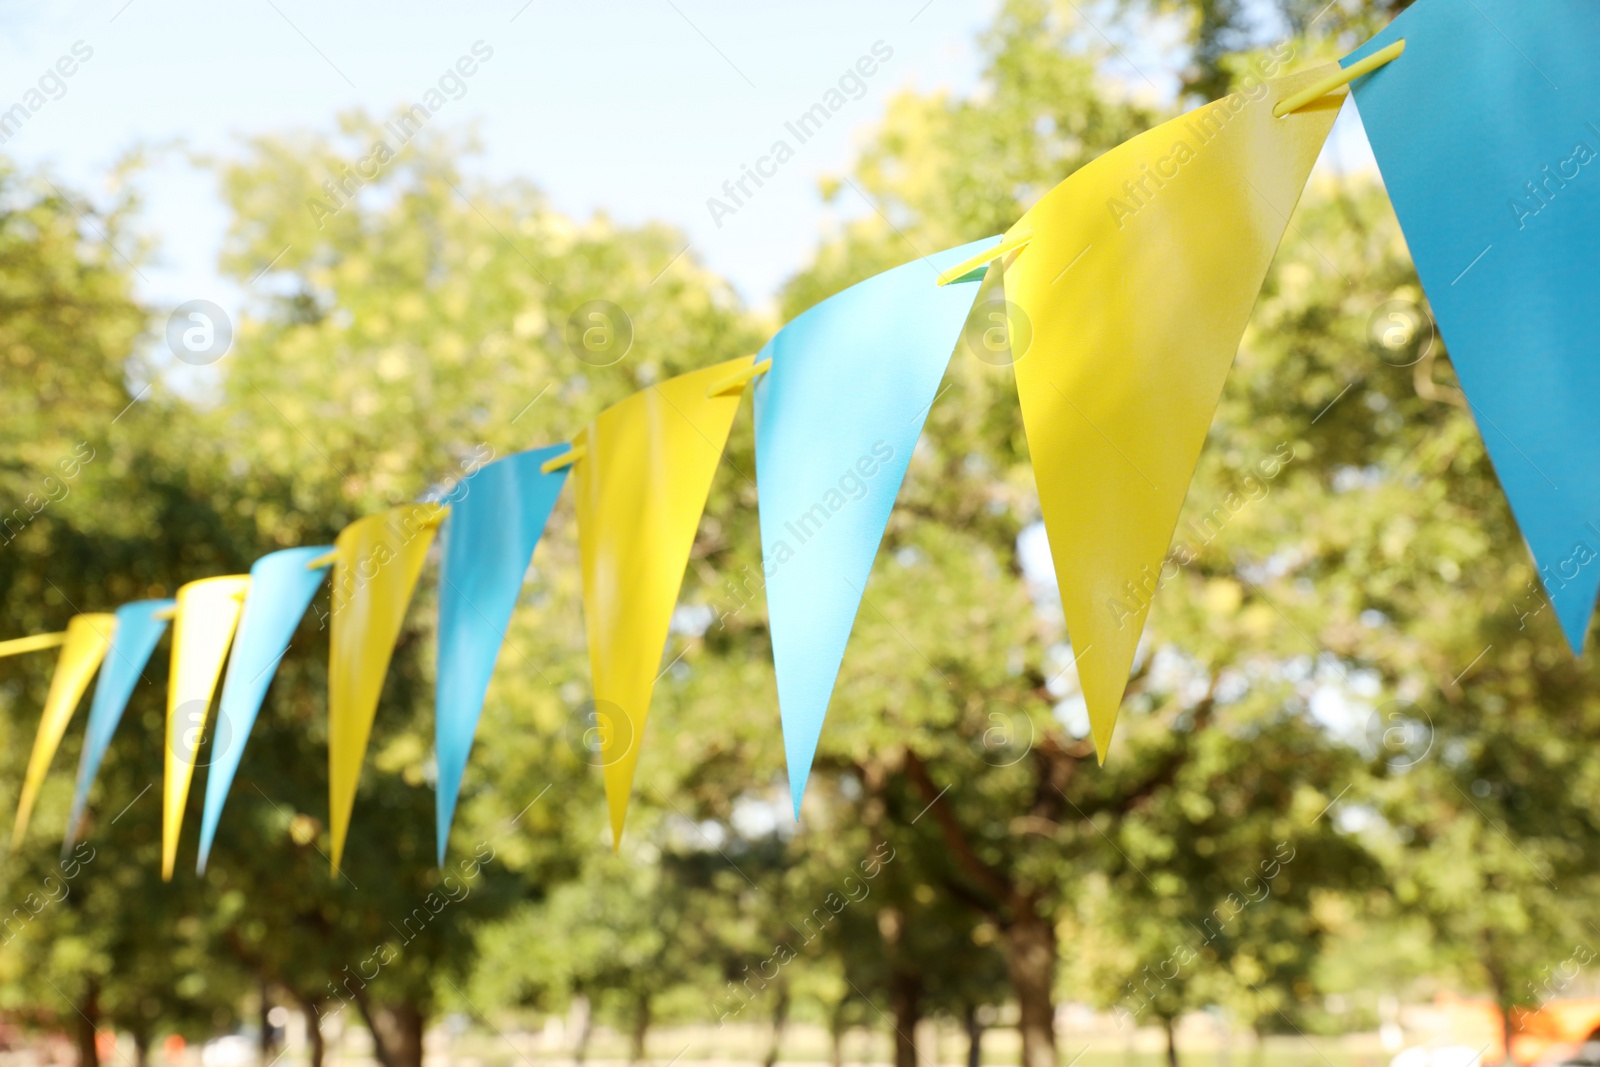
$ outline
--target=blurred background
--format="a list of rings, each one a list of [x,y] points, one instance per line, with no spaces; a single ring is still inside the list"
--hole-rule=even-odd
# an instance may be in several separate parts
[[[245,752],[206,875],[191,875],[200,804],[191,802],[176,879],[158,879],[166,651],[153,658],[100,772],[83,845],[60,854],[83,718],[67,733],[24,846],[0,867],[0,1065],[505,1067],[536,1062],[1144,1067],[1429,1067],[1597,1061],[1600,683],[1566,648],[1459,392],[1354,112],[1348,104],[1262,291],[1180,522],[1107,766],[1095,765],[1009,372],[958,346],[889,527],[846,658],[801,820],[789,813],[759,558],[751,419],[741,416],[700,528],[658,682],[626,836],[613,854],[594,751],[570,496],[537,551],[481,723],[444,867],[433,863],[432,573],[424,576],[384,690],[341,875],[328,874],[325,590],[295,637]],[[533,2],[371,9],[267,0],[222,10],[155,0],[0,9],[0,594],[6,638],[230,572],[281,546],[327,543],[351,519],[449,486],[495,456],[567,439],[606,405],[661,378],[753,351],[785,320],[852,282],[920,255],[1001,231],[1046,190],[1102,151],[1245,80],[1336,59],[1405,5],[1353,0],[916,0],[776,6],[661,0],[587,9]],[[0,661],[0,801],[14,804],[53,664],[40,654]],[[574,311],[601,300],[618,340],[601,354],[572,341]],[[789,127],[820,102],[830,117],[803,138]],[[244,739],[211,737],[201,763]]]

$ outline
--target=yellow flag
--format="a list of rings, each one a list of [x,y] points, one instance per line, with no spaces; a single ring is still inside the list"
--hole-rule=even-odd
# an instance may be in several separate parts
[[[439,524],[449,510],[435,503],[403,505],[359,520],[346,527],[336,539],[332,591],[329,681],[329,770],[332,867],[336,872],[341,860],[358,781],[385,676],[418,578]]]
[[[210,706],[241,612],[249,581],[247,574],[207,578],[185,584],[177,591],[169,683],[164,772],[162,858],[162,880],[170,880],[174,869],[180,829],[200,743],[205,732]]]
[[[69,620],[63,645],[46,699],[27,768],[16,815],[10,849],[13,853],[22,842],[35,803],[52,759],[81,697],[106,654],[115,629],[115,614],[80,614]]]
[[[743,392],[708,399],[709,387],[750,366],[754,357],[742,357],[661,382],[606,409],[574,439],[574,451],[583,450],[573,467],[586,625],[595,699],[595,720],[614,844],[619,844],[648,709],[683,576],[706,500]]]
[[[1273,104],[1337,69],[1332,64],[1223,98],[1136,137],[1088,164],[1052,190],[1015,225],[1010,235],[1031,234],[1031,243],[1002,262],[1018,390],[1044,518],[1097,753],[1104,760],[1144,622],[1196,463],[1227,374],[1273,255],[1345,94],[1343,89],[1283,118],[1273,117]]]

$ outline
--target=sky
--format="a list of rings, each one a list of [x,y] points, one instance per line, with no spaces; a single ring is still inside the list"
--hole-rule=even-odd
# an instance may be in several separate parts
[[[908,86],[972,89],[981,63],[973,41],[994,10],[993,0],[809,0],[805,4],[735,3],[718,0],[622,0],[591,4],[504,0],[459,5],[398,3],[376,6],[284,0],[249,0],[223,7],[180,0],[94,0],[80,4],[0,5],[0,112],[18,102],[62,57],[93,50],[50,100],[0,150],[27,167],[43,166],[92,197],[104,189],[104,173],[120,154],[138,144],[181,142],[189,150],[227,154],[247,135],[296,128],[329,129],[337,113],[357,106],[381,115],[417,100],[474,47],[491,53],[431,123],[477,127],[486,154],[468,165],[489,178],[529,178],[547,191],[558,209],[582,218],[601,208],[623,223],[660,219],[685,229],[694,252],[758,305],[806,260],[830,214],[816,192],[819,177],[845,169],[855,143],[882,115],[889,97]],[[142,186],[148,199],[148,227],[160,250],[146,294],[166,302],[218,297],[214,261],[226,217],[210,180],[176,152]],[[714,221],[705,202],[758,156],[874,46],[893,52],[847,106],[735,214]]]
[[[975,43],[998,0],[808,0],[804,3],[738,3],[731,0],[619,0],[590,4],[497,0],[452,5],[399,2],[378,6],[286,0],[245,0],[225,7],[182,0],[96,0],[38,5],[0,1],[0,113],[48,78],[46,101],[1,147],[0,152],[91,196],[104,196],[106,171],[121,154],[139,145],[177,145],[196,153],[231,155],[248,135],[296,129],[330,129],[338,112],[360,107],[380,116],[420,99],[467,56],[475,72],[451,85],[451,98],[430,124],[477,128],[485,153],[466,168],[487,178],[527,178],[546,190],[558,210],[582,218],[602,209],[622,224],[661,219],[683,229],[693,255],[724,276],[756,307],[766,306],[787,276],[804,266],[826,226],[867,209],[847,195],[830,207],[817,194],[819,178],[843,172],[894,94],[909,87],[970,92],[979,82],[982,58]],[[142,296],[158,307],[204,298],[234,309],[242,297],[214,269],[227,218],[211,176],[171,150],[140,183],[146,202],[143,228],[156,244],[156,262],[143,270]],[[874,47],[892,52],[841,111],[734,214],[714,218],[706,202],[716,195]],[[1358,129],[1336,136],[1333,151],[1360,159],[1366,148]],[[1162,82],[1163,59],[1131,43],[1132,61]]]

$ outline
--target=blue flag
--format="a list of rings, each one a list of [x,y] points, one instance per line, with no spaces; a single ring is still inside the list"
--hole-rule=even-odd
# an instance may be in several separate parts
[[[992,238],[910,262],[848,288],[803,313],[772,338],[760,355],[773,365],[755,389],[756,461],[764,577],[791,794],[797,816],[832,692],[870,571],[915,445],[978,289],[964,282],[938,287],[937,275],[994,243]]]
[[[330,545],[281,550],[258,559],[250,570],[250,582],[225,675],[214,736],[212,740],[198,856],[198,871],[204,873],[222,810],[257,715],[280,662],[306,610],[329,571],[329,565],[308,569],[308,563],[333,551]]]
[[[1404,54],[1354,83],[1355,100],[1455,370],[1569,643],[1580,652],[1600,583],[1600,348],[1594,336],[1600,307],[1600,16],[1592,0],[1421,0],[1343,62],[1347,65],[1404,37]]]
[[[91,786],[130,698],[154,649],[168,625],[166,614],[176,606],[173,600],[144,600],[126,604],[115,610],[116,622],[111,644],[102,664],[86,728],[64,848],[69,850],[77,839]]]
[[[546,461],[569,450],[564,444],[510,455],[481,468],[459,482],[446,499],[452,509],[442,531],[443,557],[440,573],[438,643],[436,678],[436,756],[438,772],[436,799],[437,855],[441,867],[463,775],[493,670],[534,551],[566,478],[566,467],[544,474],[539,467]]]

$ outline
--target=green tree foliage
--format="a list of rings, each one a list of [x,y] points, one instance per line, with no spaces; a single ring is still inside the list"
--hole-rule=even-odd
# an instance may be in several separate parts
[[[1112,8],[1125,17],[1177,24],[1186,55],[1180,73],[1182,90],[1203,99],[1214,99],[1228,93],[1248,63],[1249,54],[1268,45],[1286,41],[1296,41],[1310,53],[1329,59],[1350,50],[1411,4],[1414,0],[1267,0],[1261,4],[1245,0],[1116,0]]]
[[[8,183],[21,208],[5,217],[7,386],[10,482],[18,500],[84,437],[94,450],[66,494],[26,525],[0,562],[10,624],[25,632],[59,627],[72,610],[108,609],[124,599],[170,593],[185,579],[245,570],[265,550],[328,540],[352,517],[448,487],[493,456],[565,438],[602,407],[655,378],[746,350],[751,339],[727,287],[701,271],[667,229],[619,230],[602,218],[580,225],[553,214],[532,189],[471,184],[455,169],[461,145],[417,138],[361,196],[329,219],[306,207],[347,147],[383,136],[377,123],[351,116],[341,127],[347,140],[258,141],[224,171],[225,192],[238,213],[226,260],[255,296],[230,353],[201,384],[169,374],[164,353],[135,354],[147,313],[132,303],[118,220]],[[341,876],[328,874],[324,768],[326,593],[306,617],[252,736],[205,879],[183,873],[168,887],[155,878],[163,736],[164,649],[153,659],[95,788],[93,891],[105,895],[78,948],[65,924],[38,920],[38,949],[61,961],[61,989],[80,1006],[121,1017],[124,999],[164,1028],[183,1023],[185,998],[227,1008],[258,977],[323,1013],[353,1008],[370,1024],[385,1067],[417,1063],[423,1026],[439,995],[472,966],[472,924],[542,894],[550,879],[572,875],[599,838],[600,794],[574,727],[586,685],[578,627],[576,548],[568,510],[541,551],[526,610],[513,624],[504,671],[491,692],[446,867],[432,867],[430,593],[420,595],[388,676]],[[573,308],[596,298],[625,307],[634,335],[629,359],[607,367],[577,359],[563,334]],[[0,665],[8,674],[9,781],[19,781],[49,669],[48,654]],[[48,838],[62,829],[78,733],[64,746],[35,821],[28,867],[12,865],[18,894],[54,863]],[[180,870],[192,860],[203,771],[191,799]],[[186,942],[196,944],[195,982],[171,982]],[[25,981],[26,996],[48,1007],[49,984]],[[25,394],[39,387],[50,407],[28,411]],[[76,887],[61,915],[95,900]],[[166,958],[167,982],[137,962]]]
[[[1081,707],[1056,615],[1028,610],[1012,545],[1036,518],[1010,384],[958,344],[946,391],[934,408],[847,660],[822,758],[883,760],[921,791],[963,872],[949,891],[973,902],[1006,934],[1026,1038],[1029,997],[1048,998],[1052,984],[1019,975],[1030,925],[1052,930],[1050,962],[1062,930],[1106,955],[1094,966],[1105,1002],[1133,1001],[1160,1016],[1221,1001],[1258,1029],[1297,1028],[1308,1020],[1317,954],[1329,938],[1351,928],[1340,897],[1367,905],[1395,864],[1478,874],[1508,898],[1491,909],[1446,908],[1466,929],[1434,923],[1448,944],[1469,946],[1493,984],[1511,965],[1488,954],[1485,936],[1532,933],[1556,873],[1527,862],[1510,871],[1495,849],[1391,849],[1391,833],[1417,845],[1424,831],[1407,825],[1411,785],[1434,793],[1432,775],[1471,749],[1442,743],[1421,774],[1398,767],[1438,725],[1419,707],[1450,709],[1449,728],[1475,737],[1481,719],[1462,705],[1544,708],[1543,692],[1572,710],[1562,728],[1585,738],[1586,667],[1572,663],[1529,581],[1532,571],[1436,336],[1390,338],[1386,307],[1424,303],[1383,193],[1359,177],[1313,184],[1286,240],[1243,344],[1181,519],[1108,768],[1085,766]],[[967,101],[912,97],[897,102],[848,183],[878,209],[828,243],[788,292],[791,312],[851,279],[841,264],[892,262],[1005,227],[1037,193],[995,178],[996,159],[1050,160],[1049,133],[1090,129],[1105,105],[1092,77],[1073,96],[1049,71],[1072,65],[1080,19],[1035,3],[1010,3],[998,19],[986,91]],[[981,712],[998,700],[1009,729],[1035,739],[1027,759],[992,775],[962,765],[960,743],[987,736],[941,704]],[[1537,836],[1541,818],[1589,826],[1584,801],[1556,794],[1564,776],[1524,770],[1506,783],[1495,791],[1535,778],[1553,788],[1516,799]],[[1278,861],[1285,846],[1295,858],[1266,896],[1213,935],[1204,924]],[[1563,922],[1515,940],[1521,967],[1556,964],[1570,952],[1543,937]],[[1333,9],[1326,33],[1352,35],[1381,12]],[[1140,975],[1166,968],[1178,948],[1187,964],[1140,993]],[[1527,768],[1547,766],[1509,736],[1498,741]],[[1513,680],[1477,657],[1510,649]],[[909,576],[925,559],[939,578],[935,590]],[[929,189],[984,191],[953,203]],[[1372,819],[1373,804],[1398,788],[1400,798]],[[1106,148],[1078,136],[1070,143],[1090,156]],[[1400,903],[1427,909],[1414,889]]]
[[[908,1067],[920,1018],[960,1017],[976,1042],[987,1007],[1015,1005],[1026,1067],[1054,1067],[1056,999],[1094,1000],[1133,1025],[1213,1006],[1262,1033],[1322,1026],[1317,993],[1381,983],[1349,945],[1403,934],[1429,956],[1412,967],[1491,992],[1506,1010],[1550,997],[1593,927],[1597,705],[1591,669],[1565,652],[1439,339],[1389,312],[1425,303],[1381,188],[1353,176],[1314,182],[1295,217],[1239,353],[1174,539],[1107,766],[1096,766],[1061,613],[1039,558],[1039,511],[1010,372],[959,341],[864,596],[799,826],[789,820],[762,585],[750,419],[740,417],[696,540],[641,755],[628,832],[613,855],[582,708],[588,689],[572,505],[563,500],[538,551],[485,710],[444,868],[433,866],[432,585],[422,584],[383,692],[342,875],[328,873],[324,593],[301,626],[245,752],[207,875],[187,874],[205,774],[196,781],[176,880],[157,878],[166,650],[148,668],[94,790],[86,854],[56,857],[81,730],[69,731],[24,848],[0,875],[14,918],[0,952],[0,1006],[78,1034],[86,1060],[102,1020],[148,1042],[166,1030],[201,1035],[229,1026],[262,984],[322,1017],[348,1010],[369,1024],[382,1067],[416,1067],[427,1020],[440,1012],[565,1011],[581,996],[644,1056],[654,1020],[687,1017],[771,1025],[770,1062],[791,1016],[825,1024],[838,1062],[850,1026],[879,1028]],[[218,168],[233,217],[224,265],[249,296],[232,351],[211,370],[175,374],[150,313],[130,295],[141,255],[127,195],[103,210],[40,180],[0,172],[0,488],[10,502],[0,572],[8,632],[34,632],[211,574],[239,573],[272,548],[328,542],[350,519],[449,488],[491,458],[568,438],[605,406],[660,378],[755,350],[769,332],[667,227],[563,218],[532,185],[473,180],[470,142],[431,130],[400,145],[380,121],[352,113],[331,133],[256,138]],[[1114,51],[1073,4],[1008,0],[983,38],[987,64],[980,92],[899,95],[850,170],[824,192],[855,211],[781,294],[785,319],[873,272],[1004,229],[1050,186],[1167,114],[1107,83]],[[1398,5],[1284,2],[1277,30],[1246,5],[1130,2],[1109,8],[1115,33],[1178,17],[1194,55],[1186,89],[1212,96],[1248,68],[1222,54],[1294,33],[1296,64],[1333,55]],[[0,662],[5,781],[19,782],[49,676],[49,653]],[[575,340],[573,313],[602,300],[609,320],[598,351]]]

